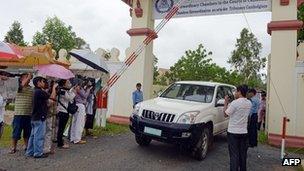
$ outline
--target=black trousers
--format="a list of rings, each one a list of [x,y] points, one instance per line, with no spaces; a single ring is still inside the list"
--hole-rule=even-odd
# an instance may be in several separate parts
[[[247,150],[248,148],[248,135],[246,134],[233,134],[228,132],[227,135],[228,140],[228,144],[230,160],[230,171],[246,171]]]
[[[93,129],[94,123],[95,115],[87,114],[86,116],[85,129]]]
[[[258,142],[257,143],[258,133],[258,117],[257,113],[254,113],[250,116],[248,128],[249,144],[250,147],[256,147]]]
[[[62,147],[64,145],[63,136],[64,131],[69,118],[69,114],[68,113],[60,112],[58,114],[59,125],[58,123],[57,141],[57,145],[58,147]]]

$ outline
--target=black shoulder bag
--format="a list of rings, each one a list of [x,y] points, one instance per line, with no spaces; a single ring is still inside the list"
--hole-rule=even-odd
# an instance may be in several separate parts
[[[77,104],[76,106],[76,102],[74,99],[72,103],[69,102],[68,105],[68,107],[64,106],[60,100],[59,99],[58,97],[58,102],[61,106],[67,110],[67,112],[73,115],[77,112],[78,108]]]

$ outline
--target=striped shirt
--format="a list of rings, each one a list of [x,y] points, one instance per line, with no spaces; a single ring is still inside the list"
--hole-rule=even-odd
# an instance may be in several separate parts
[[[23,87],[21,91],[16,94],[15,105],[15,115],[31,115],[32,111],[32,107],[33,89],[29,86],[25,87]]]

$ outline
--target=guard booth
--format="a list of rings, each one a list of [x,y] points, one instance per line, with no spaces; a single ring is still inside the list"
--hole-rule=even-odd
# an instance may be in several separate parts
[[[267,107],[267,130],[270,143],[274,145],[280,145],[282,129],[282,118],[287,117],[290,121],[287,125],[287,130],[286,145],[296,147],[304,147],[304,110],[303,103],[304,99],[303,58],[297,58],[297,30],[303,27],[303,22],[297,20],[297,9],[303,2],[303,0],[260,0],[256,1],[252,0],[195,0],[189,1],[185,0],[174,17],[185,17],[241,13],[271,11],[272,13],[272,19],[265,29],[271,37],[271,60],[269,60],[268,77],[268,87],[267,92],[268,96]],[[111,119],[119,118],[128,119],[132,111],[131,92],[135,89],[135,83],[140,82],[143,86],[144,100],[151,99],[153,78],[153,42],[150,42],[134,62],[130,68],[124,73],[116,83],[117,87],[115,96],[114,107]],[[130,7],[130,15],[132,19],[131,27],[127,32],[130,36],[130,46],[126,52],[127,58],[144,41],[147,36],[154,32],[155,20],[159,19],[163,19],[179,0],[121,0]],[[171,17],[165,20],[171,20]]]

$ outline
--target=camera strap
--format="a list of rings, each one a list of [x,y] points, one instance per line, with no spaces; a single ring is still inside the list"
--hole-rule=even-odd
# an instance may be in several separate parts
[[[63,108],[67,110],[67,106],[66,108],[61,101],[58,101],[58,102]]]
[[[63,104],[60,100],[60,93],[58,96],[58,100],[57,100],[60,105],[66,110],[68,111],[67,107],[63,105]]]

